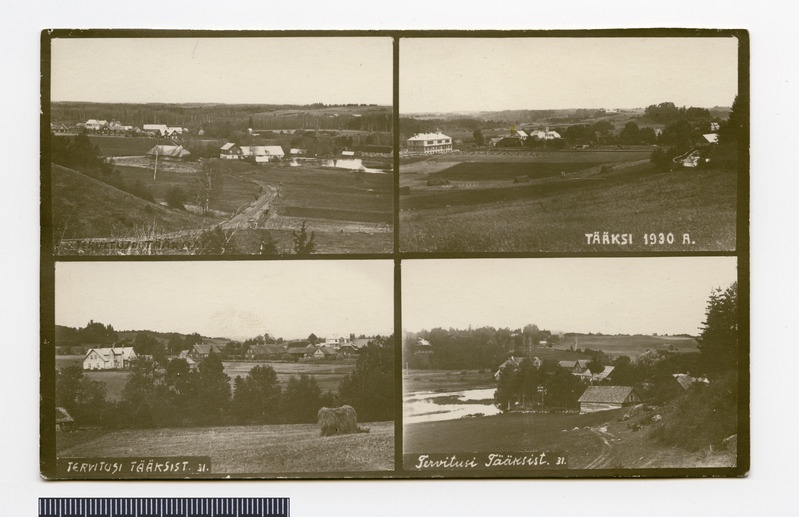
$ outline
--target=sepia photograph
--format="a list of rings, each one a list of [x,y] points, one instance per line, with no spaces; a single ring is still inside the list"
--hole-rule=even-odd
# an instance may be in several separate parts
[[[738,456],[749,444],[738,440],[740,429],[747,429],[741,416],[748,403],[739,380],[748,336],[739,334],[738,278],[736,257],[409,260],[403,262],[403,469],[420,474],[451,476],[550,475],[557,469],[610,470],[620,476],[628,469],[733,469],[747,463]]]
[[[534,252],[736,251],[738,188],[747,181],[748,100],[738,86],[748,78],[748,69],[739,67],[743,42],[731,31],[698,37],[450,37],[400,38],[400,165],[400,250],[405,253]]]
[[[181,37],[159,37],[156,31],[141,31],[141,38],[105,32],[99,37],[82,37],[81,31],[63,31],[45,40],[50,54],[42,72],[49,78],[49,137],[42,144],[49,161],[42,173],[49,180],[42,196],[50,203],[52,244],[55,255],[245,255],[384,254],[393,252],[393,58],[391,37],[208,37],[185,32]]]
[[[211,478],[345,475],[394,470],[394,406],[393,263],[389,261],[169,262],[64,262],[56,264],[54,341],[44,353],[55,357],[55,383],[55,442],[58,479],[197,477]]]

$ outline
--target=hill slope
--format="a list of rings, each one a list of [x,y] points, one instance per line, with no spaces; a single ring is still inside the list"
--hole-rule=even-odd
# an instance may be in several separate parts
[[[202,218],[152,203],[122,191],[77,171],[53,164],[51,168],[51,198],[53,217],[53,232],[55,240],[83,238],[133,236],[150,229],[155,225],[158,232],[176,231],[181,229],[202,227],[204,222]]]

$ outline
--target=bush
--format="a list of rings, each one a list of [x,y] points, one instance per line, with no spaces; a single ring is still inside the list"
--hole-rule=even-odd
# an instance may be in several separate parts
[[[166,201],[168,206],[172,208],[183,210],[185,209],[184,204],[186,200],[186,195],[184,191],[177,186],[172,186],[167,190],[166,195]]]
[[[699,450],[707,446],[720,447],[724,439],[737,433],[737,374],[733,371],[716,379],[709,385],[695,384],[688,394],[679,400],[671,417],[667,422],[653,431],[652,436],[664,443],[678,446],[694,451]]]

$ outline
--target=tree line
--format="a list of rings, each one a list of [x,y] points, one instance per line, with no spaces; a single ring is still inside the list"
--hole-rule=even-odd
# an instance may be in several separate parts
[[[560,338],[547,330],[541,330],[534,324],[528,324],[524,328],[513,330],[506,328],[482,327],[473,329],[435,328],[407,335],[403,357],[410,368],[459,369],[493,369],[507,358],[510,353],[525,354],[530,345],[536,345],[543,341],[553,345]],[[419,346],[418,338],[430,342],[430,350]]]
[[[127,182],[115,168],[112,163],[107,162],[101,154],[98,146],[92,144],[88,136],[84,132],[71,137],[51,134],[50,141],[50,159],[52,163],[81,172],[95,179],[140,198],[153,202],[154,200],[152,193],[142,181]]]
[[[246,377],[238,376],[231,381],[218,354],[211,353],[193,370],[183,358],[169,358],[164,366],[154,358],[144,355],[134,360],[120,401],[108,401],[104,383],[89,378],[78,365],[57,370],[56,379],[56,405],[66,409],[79,425],[112,428],[139,428],[225,425],[314,423],[320,407],[348,404],[354,407],[361,421],[393,420],[393,336],[374,338],[361,352],[353,371],[341,381],[336,392],[322,392],[313,377],[306,374],[291,376],[283,386],[279,383],[274,369],[269,365],[255,365]]]

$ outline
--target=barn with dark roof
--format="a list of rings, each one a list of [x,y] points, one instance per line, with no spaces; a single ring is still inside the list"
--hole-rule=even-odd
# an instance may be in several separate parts
[[[635,404],[640,403],[641,399],[635,391],[633,387],[625,386],[589,386],[579,399],[580,409],[581,414],[622,408],[622,407]]]

